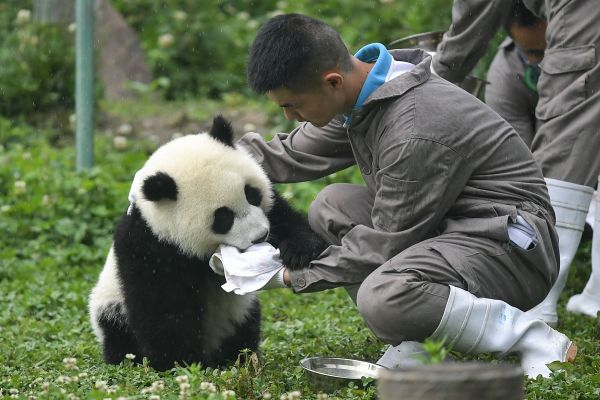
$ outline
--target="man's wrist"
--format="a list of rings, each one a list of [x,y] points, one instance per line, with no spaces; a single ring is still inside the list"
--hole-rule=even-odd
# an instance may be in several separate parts
[[[291,285],[291,280],[290,276],[289,271],[286,267],[284,267],[283,274],[283,281],[286,286],[290,287]]]

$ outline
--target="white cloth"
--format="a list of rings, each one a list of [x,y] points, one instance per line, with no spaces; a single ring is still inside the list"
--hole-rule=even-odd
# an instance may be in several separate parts
[[[536,233],[532,226],[522,217],[519,215],[517,215],[516,223],[508,223],[508,235],[511,241],[512,242],[519,247],[526,250],[530,248],[531,245],[537,245],[538,241]]]
[[[278,250],[268,243],[264,242],[251,246],[243,252],[234,247],[226,245],[221,245],[216,253],[209,259],[209,264],[215,273],[225,276],[226,282],[222,287],[225,291],[241,295],[263,289],[282,287],[286,287],[283,281],[283,275],[284,267]]]

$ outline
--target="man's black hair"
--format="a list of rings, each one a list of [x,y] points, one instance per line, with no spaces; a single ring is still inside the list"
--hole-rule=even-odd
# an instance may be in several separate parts
[[[539,18],[528,9],[525,5],[522,0],[513,0],[512,2],[510,11],[503,22],[503,27],[510,37],[511,33],[510,28],[513,24],[523,27],[531,27],[536,25],[543,21],[543,19]]]
[[[260,29],[251,47],[247,67],[247,78],[251,89],[260,94],[284,87],[298,92],[318,85],[320,75],[329,69],[338,67],[343,71],[351,70],[351,59],[348,50],[337,32],[331,27],[319,20],[301,14],[285,14],[271,18]]]

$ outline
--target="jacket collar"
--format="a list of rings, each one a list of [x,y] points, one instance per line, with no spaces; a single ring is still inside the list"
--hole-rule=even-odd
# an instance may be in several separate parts
[[[396,61],[401,61],[408,62],[416,65],[412,70],[397,77],[385,83],[371,93],[364,102],[362,106],[366,106],[371,103],[378,101],[403,95],[409,90],[423,83],[429,79],[431,75],[430,67],[432,58],[426,51],[419,49],[402,49],[400,50],[391,50],[390,53]]]

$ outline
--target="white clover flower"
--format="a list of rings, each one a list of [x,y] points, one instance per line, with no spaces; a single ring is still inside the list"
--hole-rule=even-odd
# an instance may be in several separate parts
[[[123,150],[127,148],[128,146],[128,138],[124,136],[116,136],[114,137],[113,138],[113,147],[117,150]],[[131,358],[127,357],[128,359],[132,360],[136,357],[132,354],[128,354],[134,357]]]
[[[244,123],[243,130],[246,132],[252,132],[256,130],[256,125],[255,125],[251,123],[246,123],[245,125]]]
[[[317,395],[317,400],[327,400],[329,398],[328,394],[324,393],[320,393],[318,394]]]
[[[64,358],[63,360],[63,364],[66,369],[75,369],[77,368],[76,363],[77,365],[77,359],[73,357],[68,357],[70,358]]]
[[[201,382],[200,387],[201,390],[209,392],[214,393],[217,391],[216,386],[211,382]]]
[[[223,397],[226,399],[231,398],[235,398],[235,392],[232,390],[226,390],[222,392]]]
[[[108,388],[107,382],[102,380],[97,380],[95,384],[95,388],[101,391],[106,391]]]
[[[67,30],[68,28],[68,32],[73,33],[76,31],[76,23],[73,23],[69,24]]]
[[[27,185],[25,181],[19,180],[14,182],[14,188],[16,193],[23,193],[26,191]]]
[[[50,387],[50,383],[48,382],[43,382],[41,385],[42,390],[45,392],[47,392],[48,391]]]
[[[301,398],[301,392],[299,391],[292,391],[294,392],[290,392],[288,398],[291,400],[296,400]]]
[[[127,353],[125,356],[126,359],[130,360],[134,360],[136,356],[135,355],[131,353]]]
[[[178,10],[173,13],[173,15],[174,19],[178,21],[184,21],[186,20],[188,16],[186,12],[179,10]]]
[[[160,396],[158,395],[151,395],[147,398],[150,400],[160,400]]]
[[[160,380],[153,382],[151,388],[152,386],[153,391],[159,391],[164,390],[165,384],[164,386],[164,381]]]
[[[179,375],[181,376],[177,376],[175,380],[179,383],[188,383],[189,381],[189,377],[186,375]]]
[[[60,375],[56,380],[57,383],[62,384],[67,384],[71,382],[71,378],[68,376]]]
[[[31,18],[31,11],[27,9],[22,9],[18,11],[16,21],[18,25],[24,25],[30,22]]]
[[[17,395],[19,394],[19,390],[15,388],[11,388],[10,390],[9,388],[9,394],[13,395],[17,394]]]
[[[117,132],[121,135],[128,135],[132,133],[133,129],[133,128],[130,124],[126,123],[125,123],[118,125]]]
[[[288,400],[289,398],[287,393],[283,393],[285,394],[280,395],[280,400]]]
[[[78,377],[81,379],[85,378],[89,375],[86,372],[82,372],[78,374]]]
[[[169,33],[165,33],[167,34],[160,35],[158,39],[158,43],[160,47],[165,48],[167,48],[173,45],[175,41],[175,39],[173,35]]]
[[[266,400],[270,400],[272,397],[272,396],[269,392],[265,392],[264,394],[263,392],[262,398]]]
[[[65,390],[67,389],[61,388],[59,390],[61,394],[66,395],[67,391]]]
[[[72,394],[68,394],[67,399],[70,400],[79,400],[79,397],[74,394],[70,393]]]

